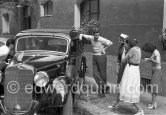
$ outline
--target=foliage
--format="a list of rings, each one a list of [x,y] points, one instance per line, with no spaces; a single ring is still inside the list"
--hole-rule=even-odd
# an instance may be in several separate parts
[[[163,28],[159,37],[161,41],[164,40],[166,40],[166,28],[164,28],[164,30]]]
[[[160,33],[159,37],[162,47],[163,50],[166,50],[166,28],[164,28],[163,30],[162,28],[161,35]]]
[[[5,2],[1,3],[1,8],[5,8],[9,10],[9,11],[13,11],[15,15],[16,13],[17,15],[17,8],[16,10],[17,3],[13,1],[5,1],[7,2],[3,1]]]
[[[37,11],[38,6],[37,8],[38,4],[38,0],[6,0],[1,3],[1,8],[5,8],[11,11],[14,11],[12,12],[16,15],[14,16],[18,16],[18,12],[19,14],[18,10],[19,6],[21,8],[26,5],[27,5],[32,9],[31,12],[34,17],[35,15],[35,11]]]
[[[34,23],[34,25],[38,23],[39,18],[37,14],[38,14],[39,10],[39,4],[38,0],[5,0],[2,2],[0,2],[0,7],[6,9],[8,9],[9,12],[12,12],[15,18],[20,21],[16,21],[19,23],[22,22],[21,20],[20,19],[20,14],[22,17],[22,13],[24,6],[28,6],[30,9],[30,14],[32,18],[32,19],[36,19],[31,23]]]
[[[89,18],[85,18],[82,23],[80,28],[78,29],[82,32],[80,33],[89,34],[93,34],[93,31],[98,28],[98,30],[100,25],[99,22],[93,19],[89,20]]]

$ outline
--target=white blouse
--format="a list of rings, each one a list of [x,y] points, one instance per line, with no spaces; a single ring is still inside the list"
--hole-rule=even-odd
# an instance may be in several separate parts
[[[0,61],[5,61],[8,55],[10,50],[9,49],[6,45],[4,45],[0,47]]]
[[[154,61],[155,59],[157,63],[153,62],[152,63],[152,68],[157,69],[161,69],[161,57],[159,51],[155,49],[151,57]]]

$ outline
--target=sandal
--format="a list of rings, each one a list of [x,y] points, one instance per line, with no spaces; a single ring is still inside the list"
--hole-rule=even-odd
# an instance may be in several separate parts
[[[155,103],[156,104],[151,104],[151,106],[148,106],[148,109],[157,109],[157,104]]]
[[[143,110],[139,110],[135,115],[144,115],[144,111]]]
[[[108,106],[109,109],[118,109],[119,105],[119,103],[115,103],[112,105]]]

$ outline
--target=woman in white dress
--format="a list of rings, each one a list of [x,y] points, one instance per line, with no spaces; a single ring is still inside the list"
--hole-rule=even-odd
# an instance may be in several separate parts
[[[137,42],[136,40],[128,39],[127,41],[126,39],[125,45],[126,47],[130,47],[130,50],[126,53],[125,49],[123,50],[122,57],[122,61],[127,61],[127,65],[125,67],[123,75],[121,80],[120,87],[120,95],[119,99],[125,102],[132,103],[134,107],[135,106],[138,111],[137,111],[136,115],[142,115],[144,114],[142,109],[138,106],[138,104],[140,100],[140,71],[139,66],[141,59],[141,50],[137,45],[136,47]],[[120,103],[118,102],[115,104],[117,105]],[[115,105],[114,106],[115,108]]]

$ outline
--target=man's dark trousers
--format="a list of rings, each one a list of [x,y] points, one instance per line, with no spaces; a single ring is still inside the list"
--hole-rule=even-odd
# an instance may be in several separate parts
[[[107,81],[107,76],[106,78],[107,70],[107,59],[106,54],[102,55],[93,55],[93,76],[95,80],[99,87],[100,89],[101,87],[103,91],[104,89],[104,85],[106,85]]]

